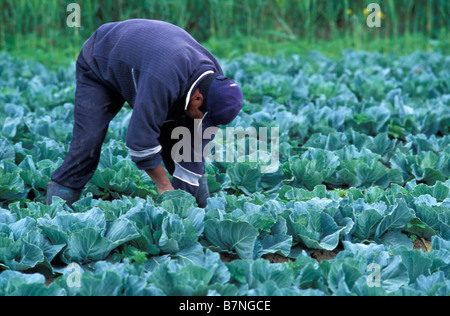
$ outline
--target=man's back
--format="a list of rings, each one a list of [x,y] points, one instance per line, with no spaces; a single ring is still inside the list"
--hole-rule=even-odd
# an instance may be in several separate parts
[[[90,56],[85,57],[94,69],[98,76],[120,93],[131,103],[133,103],[135,88],[139,84],[138,80],[140,76],[150,76],[171,86],[179,88],[180,99],[195,79],[203,72],[209,70],[222,73],[219,63],[213,55],[201,45],[188,33],[179,27],[162,21],[136,19],[119,22],[109,23],[100,27],[92,36],[85,45],[91,45]]]

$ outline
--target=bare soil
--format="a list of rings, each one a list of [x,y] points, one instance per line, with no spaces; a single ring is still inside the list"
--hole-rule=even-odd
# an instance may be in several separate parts
[[[429,245],[428,247],[432,247],[431,246],[430,242],[420,238],[417,238],[413,243],[413,249],[418,250],[422,250],[420,251],[426,252],[432,249],[428,249],[427,246],[426,244],[428,243]]]
[[[343,249],[337,248],[336,249],[331,251],[323,250],[314,250],[312,254],[311,253],[311,257],[315,259],[320,263],[325,260],[331,260],[335,258],[339,252],[343,251]]]
[[[331,251],[323,250],[312,250],[310,256],[318,261],[319,263],[325,260],[331,260],[335,258],[340,252],[344,250],[341,244],[337,248]],[[267,260],[271,263],[283,263],[291,261],[294,261],[294,259],[289,258],[276,254],[268,254],[261,257]],[[418,250],[425,252],[430,251],[430,241],[424,240],[418,237],[413,243],[413,249]],[[239,257],[235,255],[228,253],[220,253],[221,260],[226,263],[234,261],[239,259]]]

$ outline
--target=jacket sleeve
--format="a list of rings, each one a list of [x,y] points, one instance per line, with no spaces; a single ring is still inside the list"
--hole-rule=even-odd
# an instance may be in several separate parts
[[[172,185],[176,190],[179,189],[183,190],[191,194],[195,197],[197,197],[198,192],[200,184],[200,180],[204,172],[204,163],[198,163],[194,166],[186,166],[186,164],[182,162],[179,163],[175,162],[175,169],[172,181]],[[188,170],[193,168],[195,171]]]
[[[204,135],[199,135],[194,132],[192,127],[188,129],[193,136],[190,140],[190,144],[184,143],[182,151],[187,150],[191,151],[187,154],[183,155],[183,159],[177,159],[178,158],[173,156],[175,168],[173,174],[172,186],[176,189],[180,189],[190,193],[197,198],[200,185],[200,181],[205,172],[205,158],[203,154],[205,149],[214,137],[209,139],[202,137]],[[190,159],[184,159],[184,158],[190,157]],[[194,139],[198,136],[197,140]]]
[[[127,148],[129,149],[131,158],[140,170],[147,170],[156,168],[161,163],[162,159],[161,155],[162,147],[158,140],[161,128],[168,115],[169,107],[173,104],[176,99],[177,92],[171,89],[179,85],[164,84],[157,78],[148,75],[146,76],[141,76],[139,82],[139,86],[136,86],[137,93],[130,122],[127,133]]]

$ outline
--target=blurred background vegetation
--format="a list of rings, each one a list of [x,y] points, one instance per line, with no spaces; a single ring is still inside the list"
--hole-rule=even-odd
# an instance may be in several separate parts
[[[281,53],[287,54],[296,53],[302,54],[313,49],[318,50],[326,55],[339,57],[343,50],[348,49],[375,51],[386,53],[408,54],[416,50],[430,51],[439,50],[449,54],[448,18],[450,11],[450,1],[445,0],[260,0],[75,0],[0,0],[0,51],[7,51],[20,57],[32,58],[51,66],[63,64],[75,60],[85,40],[103,23],[135,18],[158,19],[173,23],[185,29],[220,58],[229,58],[249,52],[272,56]],[[368,12],[366,8],[371,1],[381,6],[381,28],[369,28],[366,23]],[[69,28],[66,23],[68,15],[67,7],[72,2],[81,5],[81,28]]]

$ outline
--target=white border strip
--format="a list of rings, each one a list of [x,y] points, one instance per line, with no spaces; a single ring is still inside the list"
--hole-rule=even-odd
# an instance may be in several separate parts
[[[136,82],[135,75],[135,71],[133,67],[132,69],[132,76],[133,80],[136,93],[138,92],[137,84]]]
[[[187,110],[189,105],[192,92],[193,89],[200,80],[206,76],[215,72],[213,71],[208,71],[204,73],[193,83],[193,84],[190,89],[187,95],[186,101],[185,110]]]
[[[157,146],[159,147],[155,147],[155,148],[142,151],[136,151],[131,149],[127,147],[127,148],[129,151],[131,156],[134,157],[139,158],[143,158],[154,155],[158,153],[162,150],[162,146]]]
[[[188,170],[184,168],[176,162],[175,163],[175,170],[173,176],[174,177],[193,186],[199,187],[199,182],[202,177],[202,175],[197,174]]]

